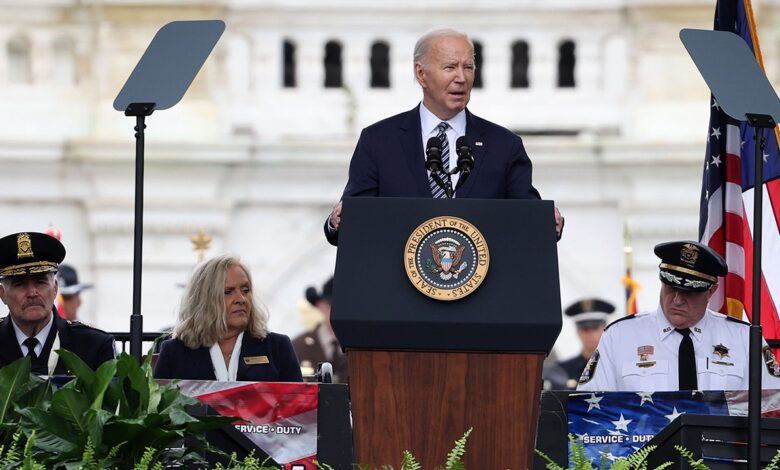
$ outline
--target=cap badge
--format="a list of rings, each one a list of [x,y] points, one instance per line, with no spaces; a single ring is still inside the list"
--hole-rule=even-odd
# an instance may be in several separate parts
[[[724,357],[729,357],[729,348],[725,346],[722,344],[718,344],[713,346],[714,350],[714,354],[716,355],[721,359],[726,358]]]
[[[17,258],[23,258],[34,257],[34,254],[32,250],[31,241],[29,234],[25,233],[20,233],[17,237],[17,247],[18,251],[17,254]]]
[[[589,312],[593,311],[594,303],[593,299],[586,299],[581,302],[581,305],[584,312]]]
[[[691,267],[694,267],[699,256],[699,248],[692,244],[684,244],[681,249],[680,256],[680,261],[685,264]]]

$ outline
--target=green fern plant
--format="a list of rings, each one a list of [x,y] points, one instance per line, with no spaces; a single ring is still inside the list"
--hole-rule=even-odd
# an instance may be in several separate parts
[[[466,446],[468,438],[474,428],[469,428],[464,435],[455,441],[455,445],[452,450],[448,453],[445,465],[436,467],[437,470],[466,470],[465,464],[463,463],[462,458],[466,452]],[[423,470],[421,465],[410,451],[406,450],[403,452],[400,470]],[[374,467],[373,470],[391,470],[395,470],[393,466],[383,464],[380,468]],[[372,470],[368,465],[354,464],[358,470]],[[332,470],[332,467],[324,468],[317,466],[321,470]]]
[[[593,460],[587,457],[583,442],[570,433],[568,437],[570,446],[570,458],[571,466],[567,469],[554,462],[551,458],[541,451],[537,449],[535,451],[546,463],[547,470],[594,470]],[[611,463],[606,457],[602,457],[597,468],[601,470],[647,470],[648,466],[647,459],[656,446],[643,447],[643,448],[627,457],[620,458]],[[672,462],[666,462],[654,468],[654,470],[662,470],[672,465]],[[705,470],[698,467],[696,470]]]
[[[422,470],[422,466],[417,462],[413,454],[407,450],[403,450],[403,458],[401,466],[401,470]]]
[[[674,447],[688,462],[690,466],[693,470],[710,470],[703,462],[703,458],[696,460],[693,452],[679,445],[675,445]]]
[[[0,445],[0,467],[4,468],[18,463],[21,457],[18,448],[22,433],[21,431],[17,430],[12,436],[11,440],[8,444]]]

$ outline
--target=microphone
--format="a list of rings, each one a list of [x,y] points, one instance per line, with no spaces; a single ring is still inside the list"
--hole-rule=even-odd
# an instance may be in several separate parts
[[[469,173],[473,169],[474,161],[472,154],[472,149],[468,142],[467,138],[464,136],[460,136],[456,142],[456,152],[458,156],[457,163],[457,170],[465,174]]]
[[[449,177],[449,171],[442,169],[443,165],[441,153],[441,142],[439,138],[434,136],[427,141],[426,148],[426,168],[430,173],[431,177],[438,186],[444,190],[447,198],[451,198],[453,193],[452,186]],[[446,183],[445,181],[439,173],[443,173],[446,179]]]
[[[426,169],[433,173],[436,172],[440,172],[442,168],[441,143],[437,137],[432,137],[427,141],[426,150]]]
[[[474,161],[472,153],[472,149],[468,142],[467,138],[464,136],[460,136],[456,142],[456,152],[458,156],[457,163],[457,169],[461,174],[456,186],[455,191],[457,191],[466,181],[474,165]]]

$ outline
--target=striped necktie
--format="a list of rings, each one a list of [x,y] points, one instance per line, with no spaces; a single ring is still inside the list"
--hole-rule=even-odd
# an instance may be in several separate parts
[[[450,163],[449,148],[449,144],[446,132],[450,125],[446,122],[441,122],[436,126],[437,133],[437,137],[441,142],[442,172],[440,172],[442,179],[445,183],[449,183],[450,179],[450,175],[446,173],[449,169]],[[431,175],[429,175],[429,182],[433,199],[434,198],[445,198],[446,196],[445,190],[438,185]]]

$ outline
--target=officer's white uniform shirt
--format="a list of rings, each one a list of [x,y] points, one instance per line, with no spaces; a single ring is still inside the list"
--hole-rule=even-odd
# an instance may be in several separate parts
[[[678,352],[683,336],[667,321],[660,304],[656,311],[640,313],[617,321],[608,327],[602,336],[596,351],[586,366],[577,389],[587,391],[679,391],[678,366]],[[703,318],[690,329],[695,352],[698,390],[748,390],[748,361],[749,325],[729,318],[722,314],[707,309]],[[764,353],[762,357],[762,385],[764,389],[780,389],[780,368],[764,340]]]

